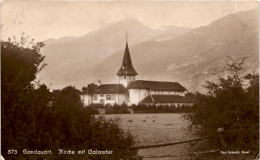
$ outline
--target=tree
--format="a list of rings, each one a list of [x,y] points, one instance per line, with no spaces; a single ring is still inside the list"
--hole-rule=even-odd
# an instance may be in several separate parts
[[[259,126],[258,128],[259,112],[259,75],[254,73],[243,76],[240,75],[245,59],[245,57],[239,61],[232,61],[227,64],[227,69],[228,73],[226,77],[219,77],[217,81],[211,82],[207,81],[205,86],[208,92],[205,94],[197,93],[193,113],[184,116],[191,122],[190,126],[198,135],[202,136],[211,135],[216,133],[217,128],[222,127],[225,129],[224,138],[228,145],[227,147],[232,150],[237,149],[251,150],[252,151],[258,152]],[[219,143],[217,138],[212,141],[209,141],[210,145],[215,145]]]
[[[43,63],[44,57],[39,54],[40,49],[44,45],[41,43],[35,43],[32,41],[28,41],[28,37],[22,36],[19,41],[14,38],[14,42],[10,40],[6,42],[5,41],[1,42],[1,51],[2,55],[1,59],[2,67],[1,71],[2,77],[1,83],[2,91],[1,99],[2,111],[2,152],[5,156],[8,149],[16,148],[18,149],[22,147],[21,144],[28,144],[29,142],[27,140],[32,130],[30,130],[31,126],[35,125],[35,118],[37,115],[39,110],[41,110],[48,100],[48,90],[46,86],[40,85],[38,89],[36,89],[33,83],[35,79],[36,74],[42,69],[44,65]],[[35,93],[39,92],[41,97],[37,97]]]
[[[79,97],[78,90],[70,86],[63,89],[50,92],[46,85],[42,84],[36,82],[36,74],[41,71],[45,64],[43,63],[44,57],[39,53],[43,43],[35,43],[23,34],[20,40],[10,40],[1,42],[2,58],[2,71],[1,69],[2,79],[1,83],[2,87],[2,154],[5,159],[25,159],[29,160],[40,159],[85,159],[91,157],[88,155],[57,155],[58,149],[69,149],[73,150],[90,148],[95,149],[110,149],[114,151],[114,155],[106,156],[101,155],[94,156],[91,158],[104,159],[129,159],[135,157],[136,151],[128,151],[130,146],[135,143],[131,134],[123,132],[115,121],[109,121],[97,119],[90,114],[88,110],[84,109]],[[22,154],[22,149],[39,150],[52,150],[53,155],[26,155]],[[17,155],[7,154],[9,149],[15,149],[19,151]]]

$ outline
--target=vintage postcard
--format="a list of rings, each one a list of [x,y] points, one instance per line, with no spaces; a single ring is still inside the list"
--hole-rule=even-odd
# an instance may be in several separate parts
[[[259,160],[259,1],[201,1],[145,0],[23,0],[2,0],[1,6],[1,158],[7,160]]]

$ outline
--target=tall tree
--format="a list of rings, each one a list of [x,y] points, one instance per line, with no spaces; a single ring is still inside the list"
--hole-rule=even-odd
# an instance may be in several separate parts
[[[2,116],[2,154],[6,154],[8,149],[12,149],[15,148],[19,149],[22,147],[21,144],[29,144],[28,137],[34,131],[30,128],[35,125],[36,119],[38,113],[46,104],[48,100],[49,91],[45,85],[38,85],[37,89],[34,81],[36,78],[36,74],[43,68],[45,64],[43,64],[44,57],[39,54],[40,48],[43,47],[43,43],[35,43],[23,34],[18,41],[15,37],[13,41],[1,41],[1,60],[2,66],[1,73],[2,77],[1,82],[2,96],[1,94]]]

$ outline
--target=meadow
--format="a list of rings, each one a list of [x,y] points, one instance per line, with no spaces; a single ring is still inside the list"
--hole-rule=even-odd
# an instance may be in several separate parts
[[[171,142],[180,141],[192,138],[192,135],[188,132],[187,128],[188,126],[188,122],[182,118],[182,114],[178,113],[162,113],[158,114],[123,114],[105,115],[106,119],[111,119],[118,120],[119,124],[123,130],[127,131],[127,130],[131,132],[135,138],[136,146],[142,145],[146,145],[162,143],[167,143]],[[178,145],[162,147],[155,148],[143,149],[138,150],[138,155],[146,157],[151,156],[169,155],[176,156],[188,154],[189,148],[187,144],[180,144]],[[172,157],[156,158],[157,159],[184,159],[184,157],[182,156],[178,158],[176,157]],[[149,157],[144,159],[150,159]],[[150,158],[153,159],[155,158]]]

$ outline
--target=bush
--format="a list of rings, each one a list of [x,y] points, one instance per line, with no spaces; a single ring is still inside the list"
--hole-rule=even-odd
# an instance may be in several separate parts
[[[124,102],[122,105],[115,104],[114,106],[106,106],[105,109],[105,113],[108,114],[126,114],[130,113],[129,108]]]
[[[192,108],[192,106],[186,106],[184,105],[180,107],[176,107],[175,105],[171,106],[165,105],[158,106],[152,105],[144,105],[140,104],[138,105],[134,105],[133,107],[134,113],[187,113],[191,112]]]
[[[241,61],[228,64],[227,67],[228,75],[225,77],[219,77],[217,82],[206,82],[205,86],[208,92],[206,94],[196,93],[196,101],[193,109],[194,109],[192,114],[186,114],[185,118],[191,122],[190,128],[194,130],[198,135],[203,136],[215,134],[218,127],[224,127],[224,138],[227,143],[228,150],[236,150],[240,149],[258,152],[259,136],[259,125],[258,127],[259,119],[259,76],[256,74],[249,74],[245,76],[240,76],[240,72],[244,63],[245,59],[244,57]],[[219,144],[218,139],[217,138],[212,141],[208,141],[210,146]]]

